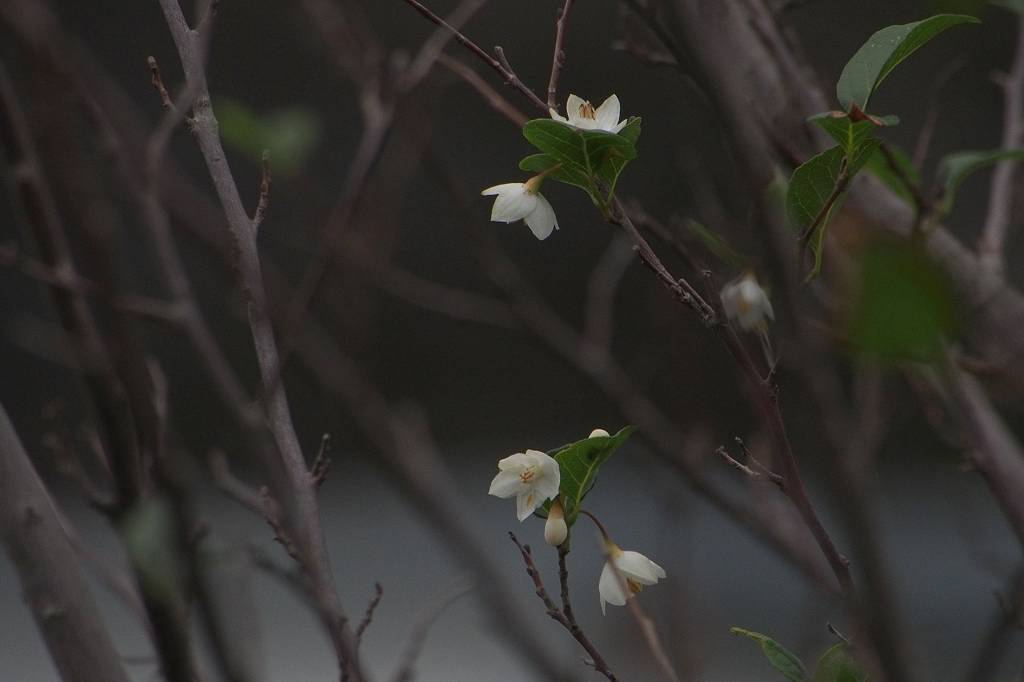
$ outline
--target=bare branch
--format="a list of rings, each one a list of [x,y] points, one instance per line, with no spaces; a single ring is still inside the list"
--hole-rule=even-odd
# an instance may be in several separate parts
[[[19,576],[27,603],[34,617],[56,667],[63,679],[75,682],[106,680],[113,682],[127,682],[128,678],[95,604],[76,553],[67,539],[51,499],[33,467],[4,409],[0,405],[0,537]]]
[[[990,190],[987,216],[977,246],[978,253],[984,265],[998,272],[1003,269],[1003,247],[1012,217],[1012,207],[1014,195],[1013,181],[1017,163],[1011,160],[1006,160],[997,165],[993,173]],[[1024,139],[1024,15],[1017,15],[1017,45],[1011,69],[1000,81],[1004,91],[1003,129],[1000,147],[1005,150],[1019,147]]]
[[[559,12],[556,24],[556,36],[550,76],[547,91],[547,104],[549,109],[558,110],[558,105],[557,93],[559,78],[565,63],[564,38],[569,14],[572,8],[573,0],[565,0],[562,8]]]
[[[605,662],[599,651],[590,641],[576,623],[574,619],[570,621],[566,614],[558,608],[547,592],[539,573],[533,561],[532,552],[529,545],[522,545],[513,533],[509,531],[509,537],[518,548],[526,566],[526,570],[534,585],[536,594],[544,604],[548,615],[567,630],[585,650],[590,657],[595,670],[603,675],[612,682],[619,680]],[[563,597],[567,601],[568,591],[567,577],[562,581]]]

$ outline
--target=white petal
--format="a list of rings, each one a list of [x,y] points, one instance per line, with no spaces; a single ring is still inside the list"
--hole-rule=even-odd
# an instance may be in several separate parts
[[[513,471],[520,472],[533,464],[535,460],[527,453],[515,453],[498,461],[498,468],[502,471]]]
[[[616,606],[623,606],[626,602],[626,595],[621,586],[618,577],[610,564],[606,562],[599,579],[599,593],[602,611],[603,615],[605,612],[605,604],[606,602]]]
[[[589,121],[589,119],[585,119],[580,116],[580,107],[585,104],[584,100],[574,94],[570,94],[567,100],[566,107],[568,122],[575,126],[581,127],[582,125],[581,121]]]
[[[488,494],[501,498],[507,498],[518,494],[523,490],[524,486],[518,474],[512,471],[500,471],[492,480]]]
[[[611,129],[611,132],[618,134],[628,123],[628,119],[621,121]]]
[[[517,519],[521,522],[530,516],[540,505],[543,501],[532,486],[526,491],[520,493],[517,497]]]
[[[523,191],[523,183],[504,183],[484,189],[481,193],[482,196],[486,196],[502,194],[512,192]]]
[[[552,119],[559,122],[565,123],[569,123],[568,119],[562,116],[554,109],[549,108],[549,114]]]
[[[543,195],[539,194],[534,195],[536,202],[532,211],[528,214],[524,216],[524,220],[538,240],[543,240],[550,236],[554,229],[558,228],[557,220],[553,208]]]
[[[665,571],[658,565],[639,552],[631,551],[625,551],[615,561],[616,565],[624,576],[644,585],[651,585],[656,584],[658,580],[666,577]]]
[[[558,493],[560,485],[560,469],[558,463],[552,458],[543,453],[537,453],[543,455],[543,460],[538,461],[539,469],[539,475],[535,481],[535,488],[538,495],[543,500],[553,499]]]
[[[595,116],[598,128],[613,132],[617,132],[617,130],[613,130],[619,122],[620,108],[620,102],[616,95],[612,94],[595,110]]]
[[[522,185],[519,191],[499,194],[492,209],[491,216],[491,221],[508,223],[523,219],[534,213],[538,206],[538,195],[527,193]]]

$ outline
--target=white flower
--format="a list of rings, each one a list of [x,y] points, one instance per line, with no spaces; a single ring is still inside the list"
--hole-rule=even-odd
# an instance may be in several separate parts
[[[502,498],[517,496],[517,517],[521,522],[531,515],[543,502],[556,496],[559,492],[560,478],[560,469],[556,460],[541,451],[528,450],[524,453],[517,453],[498,461],[499,472],[490,485],[489,494]]]
[[[536,176],[525,183],[506,183],[487,188],[480,193],[484,196],[497,195],[491,214],[491,221],[509,223],[522,219],[539,240],[545,240],[558,226],[553,208],[543,195],[539,194],[539,187],[543,176]]]
[[[587,438],[604,437],[610,437],[609,432],[605,430],[600,428],[595,428],[590,434]]]
[[[595,109],[591,103],[580,98],[573,94],[569,94],[566,106],[567,117],[563,117],[555,109],[549,109],[550,117],[557,121],[568,124],[583,130],[601,130],[617,134],[627,124],[627,120],[619,121],[620,111],[620,104],[616,95],[612,94],[599,106]]]
[[[770,300],[752,273],[747,273],[740,278],[723,286],[721,293],[721,299],[725,313],[727,317],[738,322],[740,327],[745,330],[764,329],[768,320],[774,320],[774,313]]]
[[[599,580],[600,604],[604,615],[606,603],[618,606],[625,605],[626,600],[642,590],[643,586],[655,584],[666,577],[664,569],[639,552],[622,550],[609,541],[606,549],[608,557]],[[625,583],[629,594],[625,593],[613,567],[612,561]]]
[[[545,523],[544,534],[545,542],[552,546],[559,546],[564,543],[568,535],[568,527],[564,517],[564,509],[558,497],[552,503],[548,511],[548,516]]]

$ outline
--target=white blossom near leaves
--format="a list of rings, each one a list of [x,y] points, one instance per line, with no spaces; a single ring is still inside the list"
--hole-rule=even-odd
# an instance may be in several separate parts
[[[767,294],[757,281],[755,276],[748,272],[738,279],[725,285],[720,293],[723,308],[727,317],[737,322],[743,330],[764,330],[768,320],[774,320],[774,314],[772,306]]]
[[[545,453],[537,450],[526,450],[526,453],[516,453],[500,460],[498,464],[499,471],[490,485],[489,494],[501,498],[517,497],[517,517],[521,522],[528,517],[544,502],[558,495],[560,483],[560,469],[557,461]]]
[[[595,109],[591,103],[571,93],[566,104],[566,117],[561,116],[555,109],[548,109],[552,119],[583,130],[601,130],[613,133],[618,133],[626,126],[627,120],[619,120],[620,114],[620,103],[616,95],[612,94],[600,105]]]
[[[642,590],[643,586],[655,584],[666,576],[664,569],[641,553],[634,551],[622,551],[615,543],[607,542],[607,558],[599,580],[599,593],[602,612],[604,615],[607,603],[617,606],[623,606],[629,598]],[[613,562],[626,584],[627,594],[623,589],[615,570],[612,566]]]
[[[508,183],[496,185],[485,189],[481,192],[482,196],[497,195],[491,214],[491,221],[507,223],[523,220],[538,240],[544,240],[559,226],[552,206],[539,191],[543,177],[538,175],[523,183]]]
[[[548,511],[548,516],[545,523],[544,534],[545,542],[552,546],[559,546],[564,543],[568,535],[568,527],[564,517],[564,509],[559,499],[555,498]]]
[[[590,433],[589,438],[602,437],[611,437],[608,431],[600,428],[596,428]]]

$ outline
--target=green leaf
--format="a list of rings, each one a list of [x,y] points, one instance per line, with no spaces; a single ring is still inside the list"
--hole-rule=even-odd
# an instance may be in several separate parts
[[[616,136],[629,142],[631,151],[626,154],[624,148],[616,148],[611,150],[598,165],[597,174],[609,189],[609,197],[614,194],[618,178],[626,164],[636,156],[636,143],[641,133],[641,118],[632,116],[625,127]]]
[[[957,191],[964,180],[972,174],[1004,160],[1017,160],[1024,159],[1024,149],[1013,149],[1009,150],[969,151],[958,152],[946,156],[939,162],[939,170],[940,176],[944,177],[943,198],[938,210],[941,215],[948,214],[952,209]]]
[[[129,508],[120,521],[119,530],[129,559],[139,580],[145,587],[145,591],[156,599],[166,603],[175,603],[182,594],[185,567],[177,550],[178,540],[176,534],[174,512],[169,502],[161,496],[141,499]]]
[[[285,176],[298,170],[306,163],[319,140],[321,132],[319,120],[316,114],[305,108],[291,108],[260,115],[245,105],[233,100],[225,99],[217,102],[215,107],[221,134],[226,144],[254,161],[261,161],[263,149],[269,150],[275,173]]]
[[[901,241],[878,238],[865,246],[856,257],[853,301],[848,321],[848,338],[857,351],[882,360],[928,362],[938,358],[946,338],[956,334],[960,317],[952,289],[945,274],[927,255],[918,241]]]
[[[837,84],[837,95],[840,103],[846,111],[852,111],[853,105],[866,112],[869,100],[883,80],[891,73],[893,69],[914,52],[940,33],[953,26],[965,23],[980,23],[977,18],[965,15],[941,14],[920,21],[902,25],[889,26],[873,34],[845,65]]]
[[[900,176],[890,165],[883,152],[879,148],[869,159],[864,169],[882,181],[887,187],[908,204],[913,205],[914,199],[910,190]],[[914,186],[921,187],[921,179],[917,170],[908,156],[902,149],[890,145],[889,148],[893,159],[904,175]]]
[[[773,667],[781,673],[789,682],[807,682],[807,673],[803,663],[799,658],[769,636],[737,627],[731,627],[730,634],[745,636],[758,642],[763,653]]]
[[[850,645],[843,643],[838,643],[827,650],[820,660],[812,678],[812,682],[869,682],[869,675],[862,670],[852,654]]]
[[[537,119],[529,121],[523,126],[523,133],[527,140],[557,164],[561,164],[570,170],[568,174],[574,180],[568,184],[584,187],[599,204],[592,189],[602,184],[606,187],[610,198],[623,167],[636,156],[636,145],[641,129],[641,120],[637,117],[632,117],[620,133],[616,134],[605,131],[583,130],[549,119]],[[587,183],[580,183],[580,173],[589,178]]]
[[[834,147],[810,159],[795,170],[791,178],[787,195],[787,211],[791,222],[796,230],[802,234],[810,228],[824,209],[837,186],[845,165],[848,178],[847,185],[877,149],[880,142],[876,137],[858,140],[849,157],[841,146]],[[826,213],[818,222],[809,240],[814,257],[814,263],[808,279],[815,277],[821,272],[824,241],[829,223],[842,206],[846,193],[844,188],[828,208]]]
[[[854,154],[873,134],[876,124],[870,120],[852,121],[849,115],[841,112],[826,112],[810,117],[808,121],[813,122],[827,132],[840,146],[848,157]]]
[[[593,196],[597,191],[592,181],[583,168],[574,164],[561,163],[551,154],[542,153],[528,156],[521,160],[519,164],[519,169],[537,173],[548,172],[547,178],[579,187]]]
[[[594,485],[599,468],[629,437],[636,428],[632,426],[626,426],[614,435],[590,437],[563,446],[548,453],[559,463],[561,476],[560,491],[566,522],[570,527],[574,524],[578,515],[581,502]],[[543,511],[539,516],[545,517],[550,506],[549,502],[542,506]]]

